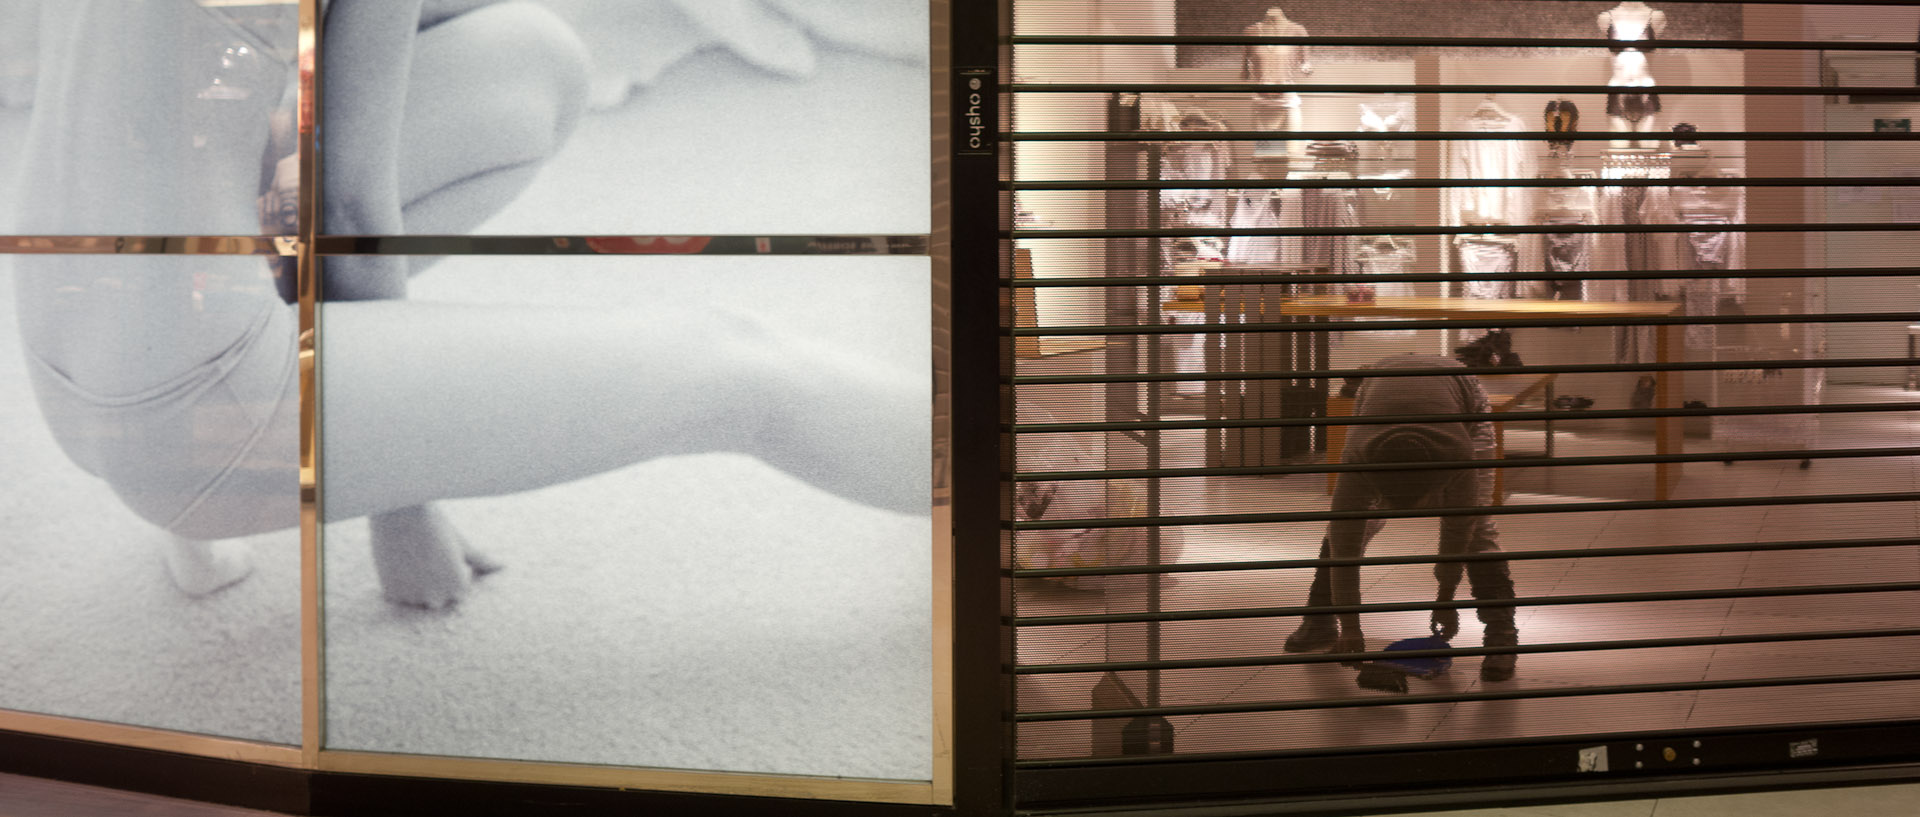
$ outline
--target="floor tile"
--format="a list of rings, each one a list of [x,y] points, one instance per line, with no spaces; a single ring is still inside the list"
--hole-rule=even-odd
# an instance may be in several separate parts
[[[1699,797],[1662,798],[1650,817],[1802,817],[1806,815],[1842,815],[1846,817],[1907,817],[1920,811],[1920,784],[1801,790]]]
[[[1571,735],[1645,731],[1672,728],[1684,723],[1697,695],[1691,692],[1630,695],[1612,695],[1464,702],[1457,705],[1429,737],[1429,741],[1504,739],[1558,735]],[[1510,688],[1526,689],[1525,680],[1513,684]]]
[[[1888,720],[1920,718],[1920,681],[1882,683],[1716,690],[1701,691],[1697,704],[1684,723],[1688,727],[1708,727],[1863,720]]]

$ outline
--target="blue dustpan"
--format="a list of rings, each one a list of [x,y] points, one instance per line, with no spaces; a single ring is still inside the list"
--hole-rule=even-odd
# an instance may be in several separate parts
[[[1356,683],[1363,688],[1403,694],[1409,691],[1407,677],[1431,679],[1448,672],[1453,661],[1450,656],[1429,657],[1385,658],[1360,665],[1360,671],[1356,677]],[[1436,626],[1436,635],[1399,640],[1386,647],[1384,652],[1444,649],[1451,647],[1449,637],[1439,633]]]
[[[1383,658],[1374,662],[1408,675],[1425,679],[1434,678],[1448,671],[1453,663],[1450,656],[1431,657]],[[1438,635],[1396,641],[1385,648],[1385,652],[1445,649],[1451,647],[1449,639]]]

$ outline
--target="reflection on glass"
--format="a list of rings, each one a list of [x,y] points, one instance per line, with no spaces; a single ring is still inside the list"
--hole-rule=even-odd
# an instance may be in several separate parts
[[[284,2],[202,4],[185,0],[142,2],[0,0],[0,175],[0,211],[11,215],[0,222],[0,233],[128,235],[258,235],[290,232],[277,213],[263,216],[262,194],[274,188],[297,188],[293,114],[297,77],[292,67],[298,5]]]
[[[331,748],[925,781],[931,770],[930,280],[927,258],[446,258],[413,282],[409,300],[323,303],[320,339],[329,744]]]
[[[300,742],[298,412],[292,309],[279,301],[262,259],[201,257],[26,256],[0,260],[0,422],[8,455],[0,461],[0,536],[7,544],[0,590],[0,707],[282,743]]]

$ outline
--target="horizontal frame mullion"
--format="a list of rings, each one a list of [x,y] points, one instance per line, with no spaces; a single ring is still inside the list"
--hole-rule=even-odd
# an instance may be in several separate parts
[[[1136,469],[1113,469],[1049,472],[1024,472],[1011,475],[1014,482],[1048,482],[1221,477],[1226,476],[1277,476],[1395,471],[1504,470],[1515,468],[1567,468],[1596,466],[1799,460],[1859,459],[1920,456],[1920,447],[1890,448],[1801,449],[1673,454],[1506,458],[1495,460],[1458,460],[1411,463],[1314,463],[1302,465]]]
[[[1798,313],[1773,315],[1659,316],[1593,316],[1550,318],[1470,318],[1378,320],[1303,320],[1289,323],[1088,325],[1005,328],[1003,334],[1014,337],[1133,335],[1238,334],[1276,332],[1310,332],[1453,328],[1535,328],[1539,327],[1614,326],[1622,327],[1818,323],[1867,323],[1912,322],[1920,319],[1920,312],[1873,312],[1869,313]]]
[[[1619,593],[1576,594],[1492,600],[1466,599],[1311,606],[1304,605],[1252,608],[1230,608],[1132,613],[1116,613],[1009,617],[1005,622],[1016,627],[1076,626],[1159,622],[1163,623],[1262,618],[1282,618],[1321,614],[1358,614],[1509,607],[1533,607],[1786,597],[1858,595],[1872,593],[1900,593],[1920,591],[1920,582],[1888,582],[1793,586],[1753,587]]]
[[[1274,428],[1308,426],[1355,426],[1379,424],[1473,422],[1494,419],[1483,413],[1447,413],[1423,415],[1386,415],[1331,418],[1268,418],[1201,420],[1059,422],[1051,423],[1018,423],[1002,426],[1002,430],[1017,434],[1189,430],[1216,428]],[[1800,405],[1727,406],[1721,407],[1554,411],[1519,411],[1501,412],[1497,419],[1502,422],[1546,420],[1645,418],[1712,416],[1756,416],[1810,414],[1895,413],[1920,410],[1920,402],[1872,402]]]
[[[932,243],[928,235],[734,235],[658,236],[631,235],[567,236],[392,235],[388,236],[324,235],[314,238],[315,254],[323,256],[381,254],[427,256],[484,254],[510,255],[928,255]]]
[[[1277,524],[1317,524],[1338,520],[1478,516],[1505,516],[1658,510],[1716,509],[1769,506],[1865,504],[1920,501],[1920,491],[1843,494],[1786,495],[1654,500],[1635,500],[1564,503],[1535,503],[1479,507],[1448,507],[1405,510],[1310,511],[1162,516],[1108,517],[1003,522],[1002,529],[1017,532],[1027,531]]]
[[[1094,142],[1214,142],[1266,140],[1400,142],[1441,141],[1597,141],[1644,138],[1645,132],[1597,130],[1571,131],[1348,131],[1328,130],[1306,131],[1251,130],[1193,131],[1086,131],[1012,131],[1000,133],[1001,141],[1017,143]],[[1920,140],[1920,134],[1905,132],[1841,131],[1699,131],[1683,135],[1689,141],[1740,142],[1800,141],[1813,142],[1909,142]],[[1920,87],[1910,92],[1920,96]]]
[[[1403,225],[1344,228],[1095,228],[1073,229],[1014,229],[1001,231],[1001,238],[1020,240],[1210,237],[1320,237],[1394,235],[1417,236],[1592,234],[1722,233],[1768,233],[1909,232],[1920,231],[1920,222],[1901,221],[1897,222],[1765,223],[1712,224],[1706,231],[1698,224],[1590,224],[1568,225],[1546,224],[1496,225]]]
[[[1728,553],[1746,553],[1894,547],[1920,547],[1920,537],[1718,543],[1521,551],[1495,551],[1489,552],[1292,559],[1074,568],[1018,568],[1002,572],[1013,578],[1048,578],[1230,572],[1264,570],[1413,565],[1434,565],[1448,563],[1539,561],[1562,559],[1609,558]]]
[[[1575,697],[1842,684],[1885,683],[1920,680],[1920,672],[1887,672],[1850,675],[1834,675],[1739,679],[1732,680],[1539,688],[1524,690],[1285,701],[1257,703],[1143,707],[1108,710],[1058,710],[1015,714],[1012,719],[1017,723],[1190,715],[1231,714],[1508,700]]]
[[[1436,178],[1377,179],[1286,179],[1270,178],[1242,179],[1134,180],[1016,180],[1000,182],[1001,189],[1017,192],[1189,190],[1223,189],[1227,190],[1350,189],[1421,189],[1494,187],[1507,188],[1642,187],[1907,187],[1920,185],[1920,177],[1881,176],[1871,177],[1678,177],[1656,178],[1537,178],[1488,179]]]
[[[0,254],[152,254],[297,256],[301,248],[297,236],[287,235],[231,236],[149,236],[77,235],[44,236],[38,235],[0,235]]]
[[[1585,84],[1407,84],[1350,83],[1012,83],[998,86],[1002,94],[1075,93],[1111,94],[1276,93],[1406,94],[1525,94],[1548,95],[1606,94],[1619,92],[1620,86]],[[1675,96],[1915,96],[1920,88],[1881,86],[1830,86],[1654,85],[1633,87],[1636,92]]]
[[[1296,654],[1209,658],[1095,662],[1014,666],[1011,671],[1017,675],[1074,674],[1079,673],[1240,668],[1343,662],[1362,662],[1389,658],[1404,659],[1582,652],[1810,641],[1826,641],[1881,637],[1892,638],[1920,636],[1920,628],[1826,631],[1730,636],[1706,636],[1571,642],[1496,647],[1490,646],[1435,649]]]
[[[1371,47],[1473,48],[1533,48],[1612,49],[1621,47],[1623,40],[1599,38],[1370,36],[1315,35],[1273,36],[1240,34],[1236,35],[1013,35],[1004,39],[1005,44],[1016,46],[1147,46],[1174,45],[1225,46],[1269,45]],[[1885,51],[1913,52],[1914,44],[1897,42],[1860,42],[1805,40],[1759,40],[1659,39],[1656,45],[1661,49]]]
[[[1419,368],[1375,369],[1356,369],[1172,372],[1094,375],[1019,375],[1003,378],[1003,382],[1015,386],[1038,386],[1213,381],[1305,380],[1386,377],[1404,377],[1464,374],[1450,369]],[[1864,358],[1718,361],[1593,364],[1540,364],[1498,369],[1468,369],[1465,374],[1543,374],[1724,371],[1764,369],[1840,369],[1920,366],[1920,359],[1904,357]]]

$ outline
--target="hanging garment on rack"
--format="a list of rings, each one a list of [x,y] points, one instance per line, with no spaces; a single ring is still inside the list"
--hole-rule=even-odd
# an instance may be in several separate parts
[[[1385,134],[1411,131],[1412,122],[1407,121],[1408,107],[1402,104],[1390,109],[1377,110],[1363,102],[1360,106],[1360,120],[1357,130],[1361,132]],[[1377,160],[1399,160],[1407,157],[1409,145],[1403,141],[1396,140],[1390,141],[1370,140],[1361,144],[1361,158]]]
[[[1699,270],[1735,270],[1744,268],[1745,233],[1728,230],[1728,225],[1744,222],[1744,189],[1736,187],[1693,186],[1672,188],[1673,205],[1681,223],[1706,228],[1700,231],[1682,234],[1679,253],[1681,267]],[[1744,278],[1724,277],[1714,280],[1717,295],[1744,301],[1746,289]]]
[[[1522,178],[1528,175],[1529,158],[1525,143],[1518,140],[1477,139],[1454,142],[1451,177],[1461,179],[1486,180]],[[1525,209],[1526,189],[1502,186],[1452,188],[1452,221],[1456,224],[1511,224]],[[1523,121],[1502,112],[1485,112],[1469,117],[1461,129],[1467,131],[1490,132],[1521,131],[1525,129]]]
[[[1228,191],[1212,189],[1163,190],[1161,226],[1172,228],[1219,229],[1227,226],[1230,195]],[[1166,180],[1215,180],[1228,178],[1230,154],[1225,142],[1181,142],[1163,147],[1162,178]],[[1188,236],[1162,242],[1164,271],[1171,271],[1176,264],[1195,261],[1224,261],[1226,257],[1226,239],[1218,236]],[[1171,337],[1165,342],[1176,371],[1192,372],[1204,369],[1204,337],[1194,334]],[[1172,384],[1177,394],[1189,395],[1203,393],[1205,384],[1200,381],[1183,381]],[[1201,315],[1179,312],[1171,319],[1176,323],[1200,323],[1206,319]],[[1161,287],[1161,298],[1174,297],[1177,287]]]
[[[1545,188],[1542,192],[1541,210],[1547,213],[1569,213],[1592,214],[1596,208],[1596,199],[1595,188],[1590,186]]]
[[[1611,187],[1608,195],[1610,222],[1627,225],[1669,225],[1676,220],[1669,188],[1662,186]],[[1624,249],[1624,269],[1635,271],[1671,270],[1680,268],[1671,233],[1630,232],[1622,235],[1620,241]],[[1655,330],[1651,327],[1620,327],[1616,335],[1616,363],[1644,363],[1656,360]],[[1677,279],[1658,279],[1637,279],[1627,282],[1625,299],[1635,301],[1682,301],[1683,293]],[[1608,168],[1606,172],[1611,178],[1667,178],[1671,172],[1666,166]]]
[[[1280,228],[1282,204],[1271,190],[1245,190],[1236,195],[1229,226],[1234,229],[1265,229]],[[1283,238],[1278,236],[1237,236],[1230,238],[1226,256],[1228,261],[1236,265],[1269,266],[1282,264]]]
[[[1357,207],[1357,192],[1349,189],[1303,190],[1302,203],[1304,228],[1352,231],[1360,226]],[[1306,236],[1302,242],[1302,264],[1308,266],[1325,266],[1330,274],[1354,274],[1358,237],[1354,235],[1329,235],[1325,236]]]
[[[1357,249],[1355,270],[1358,275],[1397,275],[1409,273],[1415,257],[1412,247],[1388,239],[1364,242]],[[1370,284],[1377,295],[1396,297],[1410,297],[1416,295],[1415,284],[1405,281],[1389,281]]]
[[[1695,214],[1680,217],[1683,224],[1722,229],[1718,231],[1691,232],[1683,234],[1686,266],[1696,270],[1727,270],[1731,261],[1737,233],[1724,230],[1731,223],[1726,216],[1715,214]],[[1688,279],[1681,284],[1685,315],[1714,315],[1719,313],[1723,292],[1724,278]],[[1686,332],[1688,347],[1700,349],[1714,349],[1717,342],[1716,326],[1710,325],[1687,325]]]
[[[1686,232],[1685,237],[1691,252],[1692,268],[1702,270],[1723,270],[1728,268],[1734,234],[1730,232],[1702,232]],[[1683,223],[1690,225],[1726,227],[1730,221],[1724,216],[1703,216],[1683,217]]]
[[[1414,259],[1412,247],[1384,238],[1363,242],[1359,245],[1355,259],[1355,271],[1360,276],[1405,274],[1411,270]],[[1410,297],[1416,295],[1414,284],[1406,281],[1388,281],[1384,282],[1362,282],[1357,285],[1372,287],[1374,295],[1389,297]],[[1410,337],[1417,333],[1413,330],[1376,330],[1365,333],[1370,338],[1389,338]],[[1368,320],[1392,320],[1387,318],[1371,318]]]
[[[1467,237],[1459,242],[1458,251],[1462,272],[1472,275],[1510,274],[1517,270],[1518,252],[1512,239]],[[1464,293],[1467,298],[1511,298],[1513,293],[1513,280],[1468,280],[1463,282]]]
[[[1595,268],[1596,235],[1592,233],[1552,233],[1544,235],[1540,252],[1544,259],[1543,267],[1553,273],[1572,275],[1587,273]],[[1559,226],[1591,225],[1597,223],[1595,188],[1588,186],[1549,188],[1542,191],[1542,210],[1538,220],[1543,224]],[[1586,300],[1589,295],[1585,280],[1569,279],[1538,282],[1538,297],[1561,300]]]
[[[1161,227],[1173,228],[1219,229],[1226,227],[1229,196],[1228,191],[1209,189],[1171,189],[1161,191]],[[1215,180],[1225,178],[1230,162],[1228,149],[1224,143],[1210,142],[1170,143],[1162,149],[1162,179],[1167,180]],[[1225,240],[1215,236],[1180,237],[1163,243],[1163,262],[1169,269],[1175,264],[1200,260],[1225,260]]]
[[[1595,235],[1591,233],[1553,233],[1546,236],[1546,266],[1549,271],[1559,274],[1578,274],[1591,272]],[[1585,300],[1585,281],[1576,278],[1545,281],[1545,297],[1558,300]],[[1547,224],[1559,226],[1588,225],[1593,223],[1592,218],[1585,214],[1571,214],[1547,220]]]

